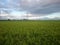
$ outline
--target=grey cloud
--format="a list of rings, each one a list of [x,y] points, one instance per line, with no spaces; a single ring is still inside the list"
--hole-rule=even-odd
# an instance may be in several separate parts
[[[36,14],[48,14],[56,12],[60,12],[60,0],[38,0],[40,1],[35,0],[31,0],[30,2],[27,0],[26,1],[24,0],[20,3],[20,5],[22,9],[23,10],[27,10],[29,12]]]
[[[46,7],[42,6],[45,7],[41,9],[39,8],[32,10],[31,9],[31,13],[40,14],[48,14],[58,12],[60,12],[60,4],[53,4],[51,5],[46,6],[48,7],[44,6]]]
[[[60,12],[60,0],[0,0],[0,8],[4,8],[9,10],[5,10],[5,11],[9,12],[10,10],[9,9],[12,9],[11,11],[14,9],[14,10],[26,11],[32,13],[32,14],[50,14],[50,13],[54,13],[54,12]],[[3,9],[4,10],[4,9]]]
[[[7,20],[9,18],[5,16],[0,16],[0,20]]]

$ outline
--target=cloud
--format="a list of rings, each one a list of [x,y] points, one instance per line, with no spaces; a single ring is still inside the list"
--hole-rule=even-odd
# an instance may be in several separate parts
[[[31,1],[27,0],[23,0],[23,2],[22,0],[20,4],[22,9],[22,10],[26,10],[32,13],[37,14],[48,14],[56,12],[60,12],[60,0],[29,0]]]
[[[0,0],[0,8],[10,8],[22,11],[25,11],[29,12],[33,14],[48,14],[56,12],[60,12],[60,0]]]
[[[24,13],[24,11],[28,13],[31,13],[33,15],[46,16],[46,15],[49,16],[47,15],[52,15],[54,13],[58,13],[59,12],[60,14],[60,0],[0,0],[0,14],[1,12],[1,11],[5,13],[9,14],[10,17],[10,14],[14,12],[15,11],[19,12],[17,11],[21,12],[22,10]],[[16,18],[15,16],[14,18]],[[44,17],[46,18],[48,17]],[[56,17],[59,15],[55,14],[58,15]],[[16,14],[16,16],[17,16],[17,15]],[[55,15],[54,14],[54,16],[55,16]]]

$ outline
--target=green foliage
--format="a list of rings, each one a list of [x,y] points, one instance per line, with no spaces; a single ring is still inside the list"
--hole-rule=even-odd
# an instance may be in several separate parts
[[[25,21],[21,20],[23,21],[0,21],[0,45],[60,45],[60,21]]]

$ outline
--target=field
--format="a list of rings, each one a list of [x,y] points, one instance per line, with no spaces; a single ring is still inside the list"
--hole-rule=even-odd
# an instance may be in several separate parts
[[[48,21],[29,21],[25,20],[27,21],[0,21],[0,45],[60,45],[60,21],[59,20],[57,21],[52,21],[54,20],[50,21],[52,20]]]

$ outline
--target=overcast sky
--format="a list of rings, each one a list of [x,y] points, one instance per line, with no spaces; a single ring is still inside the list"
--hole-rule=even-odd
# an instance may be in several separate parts
[[[47,19],[55,19],[53,20],[57,19],[60,19],[60,0],[0,0],[0,19],[45,19],[49,20]],[[28,14],[28,18],[27,18],[27,14]]]

